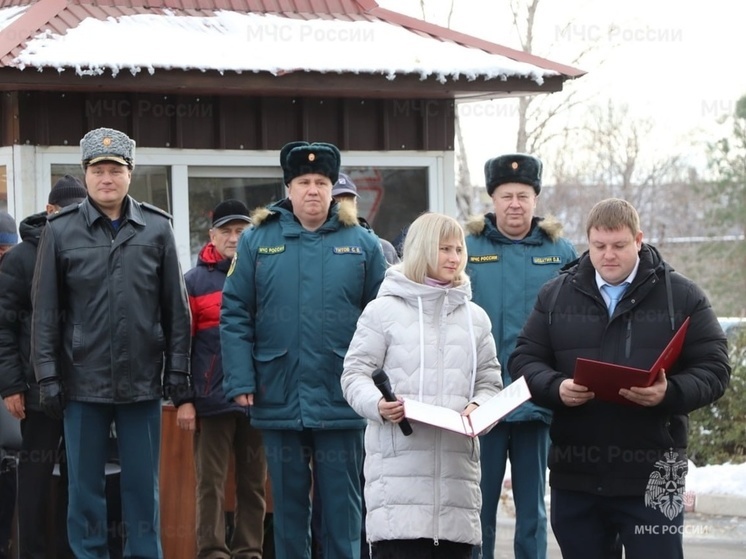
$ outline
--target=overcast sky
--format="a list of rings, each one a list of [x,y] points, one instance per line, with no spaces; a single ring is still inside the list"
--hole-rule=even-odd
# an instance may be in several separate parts
[[[733,112],[737,99],[746,92],[746,72],[742,71],[746,40],[742,27],[746,17],[746,2],[734,0],[712,0],[696,3],[684,3],[679,0],[628,0],[621,2],[582,0],[541,0],[535,28],[534,53],[565,64],[574,64],[589,73],[570,84],[579,90],[579,96],[604,107],[610,99],[617,105],[627,105],[631,118],[655,121],[648,154],[682,155],[701,167],[704,162],[704,144],[728,132],[716,125],[717,119]],[[436,48],[416,35],[399,32],[411,40],[405,49],[369,48],[369,44],[351,42],[341,50],[337,40],[309,44],[316,70],[382,68],[390,68],[391,73],[414,66],[425,76],[436,67],[446,74],[461,73],[460,80],[487,63],[494,66],[493,58],[475,50],[473,57],[465,58],[462,50],[439,43]],[[515,149],[516,100],[461,104],[459,111],[474,184],[483,182],[482,167],[486,159]],[[454,5],[450,27],[512,48],[520,48],[509,10],[510,0],[426,0],[426,20],[446,26],[452,1]],[[268,18],[221,12],[207,28],[240,29],[238,33],[204,34],[211,46],[207,49],[194,40],[194,52],[182,48],[183,59],[199,66],[200,56],[210,52],[209,63],[219,60],[228,69],[243,68],[247,25],[252,31],[250,41],[268,39],[260,33],[269,29]],[[114,32],[128,34],[131,27],[148,15],[121,19],[118,25],[96,20],[87,21],[63,38],[33,40],[22,56],[24,63],[32,65],[41,61],[54,66],[44,55],[77,50],[75,38],[100,33],[96,44],[109,40]],[[164,39],[175,27],[163,16],[150,24],[161,26],[142,37],[112,71],[160,65],[154,53],[167,58],[174,55],[161,44],[182,44]],[[274,33],[275,43],[260,51],[268,56],[251,57],[252,65],[262,68],[282,65],[283,55],[298,56],[279,47],[288,43],[283,35]],[[378,0],[383,6],[421,18],[420,0]],[[300,33],[331,23],[320,21],[311,27],[308,22],[280,19],[282,31],[293,36],[291,23],[300,25]],[[400,30],[383,28],[374,34],[385,45],[395,42],[383,36]],[[86,64],[96,66],[96,53],[87,49]],[[581,61],[575,60],[582,51],[590,51]],[[189,31],[182,20],[176,30]],[[85,72],[96,73],[102,69],[85,67]],[[101,59],[110,66],[111,52]],[[332,55],[323,51],[326,46],[334,49]],[[147,37],[162,41],[157,47]],[[198,17],[192,25],[205,25]]]
[[[628,104],[631,116],[655,119],[656,127],[652,144],[674,152],[688,150],[693,138],[704,138],[720,131],[713,122],[726,113],[732,113],[737,99],[746,93],[746,75],[741,58],[746,50],[746,34],[743,29],[746,18],[746,2],[727,0],[687,3],[674,0],[627,0],[623,2],[593,2],[589,0],[543,0],[539,7],[534,53],[562,63],[571,63],[578,53],[590,47],[594,50],[579,66],[589,73],[577,82],[585,90],[597,95],[597,99],[612,98],[615,102]],[[472,173],[481,173],[481,161],[500,152],[515,149],[514,113],[492,109],[488,108],[461,110],[464,129]],[[509,0],[456,0],[451,20],[452,28],[515,48],[521,48],[510,22]],[[426,0],[428,21],[444,25],[452,0]],[[419,0],[379,0],[379,5],[420,17]],[[617,30],[608,32],[609,24],[616,24]]]

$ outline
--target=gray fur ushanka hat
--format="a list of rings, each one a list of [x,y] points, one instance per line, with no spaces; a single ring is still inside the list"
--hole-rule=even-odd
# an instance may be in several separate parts
[[[99,128],[88,132],[80,141],[82,165],[84,169],[90,165],[105,161],[110,161],[121,165],[125,165],[130,169],[134,168],[135,142],[122,132],[108,128]]]

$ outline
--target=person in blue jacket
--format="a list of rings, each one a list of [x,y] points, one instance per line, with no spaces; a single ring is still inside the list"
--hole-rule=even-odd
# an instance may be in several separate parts
[[[533,307],[538,293],[544,283],[557,275],[560,269],[577,258],[577,253],[569,241],[561,237],[561,226],[555,219],[534,216],[541,188],[542,162],[534,156],[519,153],[504,155],[488,160],[485,165],[486,188],[493,202],[495,211],[468,221],[466,243],[469,256],[467,271],[472,283],[473,301],[486,310],[492,322],[492,331],[497,347],[504,387],[512,382],[506,366],[518,335]],[[516,523],[514,539],[514,554],[517,559],[545,559],[547,551],[547,521],[544,501],[551,412],[529,401],[522,405],[480,439],[482,475],[481,484],[483,503],[481,514],[483,540],[482,555],[485,559],[494,559],[497,509],[508,459],[511,465],[512,490],[516,509]]]
[[[375,297],[387,267],[377,236],[359,224],[354,206],[333,203],[332,186],[338,180],[341,155],[334,144],[293,142],[282,147],[280,158],[288,197],[252,214],[252,227],[243,233],[224,285],[220,327],[226,397],[251,408],[252,424],[262,431],[274,505],[273,520],[276,559],[311,558],[311,467],[318,483],[312,490],[319,493],[323,504],[324,552],[326,559],[360,558],[362,498],[360,480],[365,422],[344,400],[340,383],[343,361],[363,308]]]

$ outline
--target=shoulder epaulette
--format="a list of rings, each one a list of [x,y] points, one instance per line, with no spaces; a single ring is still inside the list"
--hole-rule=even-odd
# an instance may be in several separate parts
[[[62,216],[77,211],[79,207],[79,204],[74,204],[65,207],[55,213],[47,215],[47,220],[50,221],[57,219]]]
[[[140,202],[141,206],[146,209],[156,213],[160,214],[170,220],[172,219],[172,215],[164,210],[158,207],[153,205],[146,202]]]

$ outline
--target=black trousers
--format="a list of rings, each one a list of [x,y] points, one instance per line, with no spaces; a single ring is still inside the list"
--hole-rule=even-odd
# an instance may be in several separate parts
[[[21,421],[22,446],[18,466],[18,516],[20,537],[19,544],[22,559],[44,559],[47,555],[47,546],[52,545],[47,534],[47,523],[44,519],[49,519],[51,485],[53,481],[53,468],[63,454],[61,450],[62,422],[50,418],[43,412],[26,409],[26,419]],[[60,468],[63,480],[56,480],[60,489],[57,495],[57,507],[54,512],[54,518],[50,520],[55,523],[56,545],[56,556],[60,558],[73,557],[68,547],[66,534],[67,484],[63,459]]]
[[[7,559],[9,556],[9,549],[11,537],[13,529],[13,519],[15,506],[16,488],[16,468],[14,458],[0,463],[0,559]]]
[[[644,496],[626,497],[609,497],[580,492],[551,489],[551,522],[554,534],[564,557],[575,559],[595,559],[615,556],[619,550],[610,549],[618,536],[627,559],[683,559],[683,509],[670,519],[660,510],[646,506]]]
[[[471,559],[474,546],[469,544],[440,540],[436,546],[432,539],[417,539],[413,540],[391,540],[375,542],[372,545],[372,552],[371,559]]]

